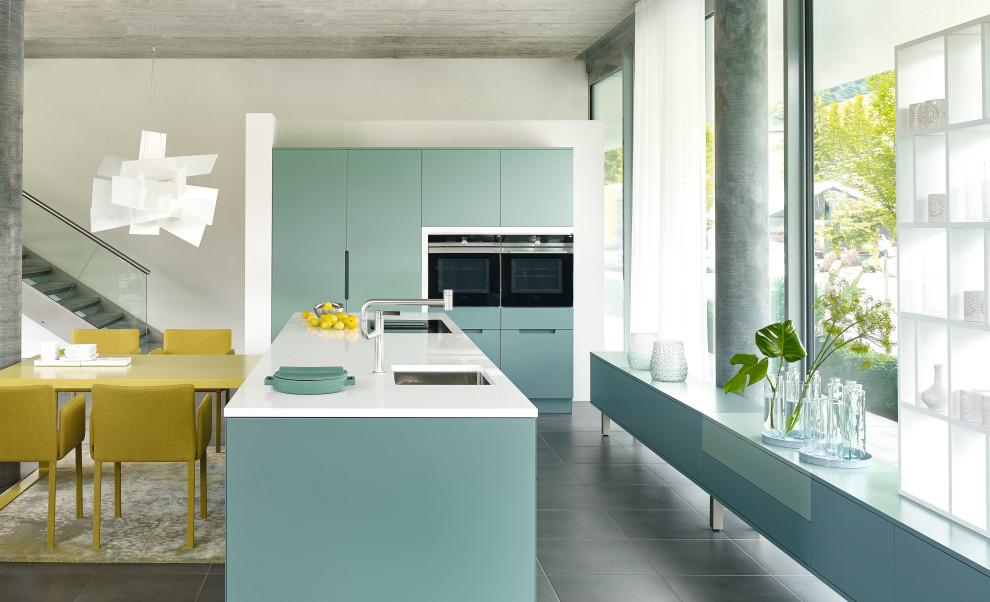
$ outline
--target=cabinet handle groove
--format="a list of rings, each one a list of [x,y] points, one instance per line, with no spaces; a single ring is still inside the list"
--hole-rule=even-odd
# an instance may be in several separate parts
[[[543,333],[552,334],[556,332],[556,329],[519,329],[519,333]]]
[[[344,299],[349,301],[349,251],[345,250],[344,275],[345,280],[344,285]]]

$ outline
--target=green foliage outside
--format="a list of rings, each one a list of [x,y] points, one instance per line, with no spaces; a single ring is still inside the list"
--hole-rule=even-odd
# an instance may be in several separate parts
[[[605,165],[605,185],[623,183],[623,149],[621,146],[604,153]]]
[[[869,350],[864,356],[857,355],[846,349],[839,349],[833,354],[828,363],[821,371],[823,383],[827,383],[830,378],[837,377],[844,381],[853,380],[863,385],[867,399],[867,411],[895,421],[898,419],[897,396],[898,387],[897,382],[898,361],[897,356]],[[864,360],[871,362],[871,367],[865,371],[861,370]]]
[[[895,120],[894,73],[890,71],[865,78],[865,91],[841,101],[826,104],[825,100],[838,97],[832,90],[816,93],[814,102],[815,120],[814,146],[816,182],[836,181],[863,194],[861,199],[847,199],[836,205],[832,215],[832,227],[823,230],[828,249],[833,251],[840,243],[847,249],[874,251],[877,230],[885,227],[892,240],[896,239],[896,196],[894,124]],[[856,82],[849,88],[862,90]]]

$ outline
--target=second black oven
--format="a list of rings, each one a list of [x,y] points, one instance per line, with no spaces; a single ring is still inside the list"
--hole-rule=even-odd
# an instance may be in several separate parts
[[[428,236],[427,261],[427,286],[428,298],[442,298],[444,289],[454,290],[454,307],[500,306],[500,235],[433,235]]]
[[[501,305],[505,307],[573,307],[573,235],[502,235],[501,274]]]

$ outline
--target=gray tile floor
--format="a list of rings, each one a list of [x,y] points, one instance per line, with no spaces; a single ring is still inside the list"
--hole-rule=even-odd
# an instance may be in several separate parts
[[[708,495],[614,424],[612,437],[600,436],[600,413],[588,403],[576,403],[571,415],[544,415],[537,420],[537,598],[538,602],[741,601],[830,601],[843,599],[727,510],[723,532],[711,532],[707,522]],[[192,564],[126,565],[110,564],[0,563],[0,601],[176,601],[205,602],[224,599],[224,565]]]
[[[611,437],[600,436],[601,414],[588,403],[575,403],[571,415],[541,415],[537,422],[537,602],[737,601],[830,601],[843,599],[774,545],[726,509],[724,531],[712,532],[708,525],[708,495],[647,448],[613,425]]]

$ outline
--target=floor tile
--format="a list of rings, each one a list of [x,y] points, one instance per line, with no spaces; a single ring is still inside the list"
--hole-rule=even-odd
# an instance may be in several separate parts
[[[633,542],[653,565],[661,575],[768,575],[767,571],[731,541],[726,539],[713,540],[637,540]]]
[[[208,574],[196,599],[196,602],[224,602],[225,598],[225,576],[221,574],[216,574],[212,573]]]
[[[658,485],[662,484],[659,478],[644,465],[637,464],[574,464],[567,466],[570,470],[582,483],[589,484],[653,484]]]
[[[627,537],[634,540],[639,539],[726,539],[722,532],[712,531],[707,520],[693,509],[654,510],[624,509],[610,509],[606,511]]]
[[[216,573],[225,574],[225,564],[220,563],[210,565],[209,573]]]
[[[630,434],[624,431],[612,429],[609,438],[613,443],[627,447],[631,445],[635,442],[635,438]]]
[[[211,564],[205,563],[106,563],[99,566],[96,572],[102,574],[203,574],[210,572]]]
[[[619,445],[609,437],[603,437],[599,432],[578,431],[574,432],[544,432],[539,434],[546,443],[552,447],[585,446],[604,446]]]
[[[562,462],[558,464],[545,464],[537,465],[536,473],[538,483],[562,483],[579,484],[580,482],[570,470],[569,470]]]
[[[552,483],[537,481],[537,509],[599,508],[601,504],[587,491],[586,486],[579,484]]]
[[[0,573],[0,598],[6,602],[37,602],[42,601],[49,602],[70,602],[76,599],[85,586],[93,577],[93,573],[73,573],[32,570],[33,571]]]
[[[566,574],[586,575],[605,574],[656,574],[655,569],[630,542],[623,540],[571,540],[552,539],[537,541],[537,557],[549,577]]]
[[[41,572],[64,573],[86,573],[91,574],[96,572],[101,565],[98,563],[73,563],[69,562],[61,563],[23,562],[0,562],[0,573],[17,572]]]
[[[555,449],[556,455],[567,464],[608,463],[638,463],[637,459],[625,449],[620,446],[596,447],[561,447]]]
[[[669,485],[670,489],[685,500],[688,504],[695,508],[704,510],[707,513],[710,501],[710,495],[694,484],[688,485],[681,485]]]
[[[144,602],[195,602],[206,578],[206,574],[183,574],[123,573],[118,574],[98,573],[91,578],[77,599],[80,602],[130,602],[138,599]]]
[[[834,591],[826,584],[813,575],[807,576],[781,576],[777,579],[793,593],[804,602],[842,602],[846,599]]]
[[[710,577],[683,576],[675,577],[665,577],[665,579],[678,596],[685,602],[709,602],[713,601],[724,602],[794,602],[799,599],[772,576],[726,576]]]
[[[808,570],[799,563],[777,547],[771,541],[764,539],[738,539],[733,542],[742,549],[764,567],[767,571],[776,576],[811,576]]]
[[[647,465],[649,469],[657,475],[666,485],[698,486],[691,479],[685,476],[675,468],[668,464],[663,464],[655,463]]]
[[[540,573],[537,577],[536,594],[536,602],[560,602],[546,575]]]
[[[593,484],[584,486],[594,499],[607,509],[689,509],[693,508],[685,500],[668,487],[664,485],[611,485]]]
[[[655,602],[678,601],[679,599],[673,591],[661,577],[653,575],[557,575],[552,578],[551,582],[561,602]]]
[[[764,540],[764,537],[747,523],[727,509],[725,509],[723,515],[723,532],[728,538],[736,540]],[[702,508],[702,515],[707,519],[709,512],[708,508]]]
[[[666,461],[650,449],[642,444],[627,446],[621,446],[626,450],[640,462],[644,464],[666,464]]]
[[[541,539],[625,539],[624,535],[604,511],[600,509],[556,509],[552,510],[537,510],[537,537]]]
[[[536,452],[536,458],[537,464],[555,464],[562,461],[554,449],[547,446],[543,447],[537,447]]]

